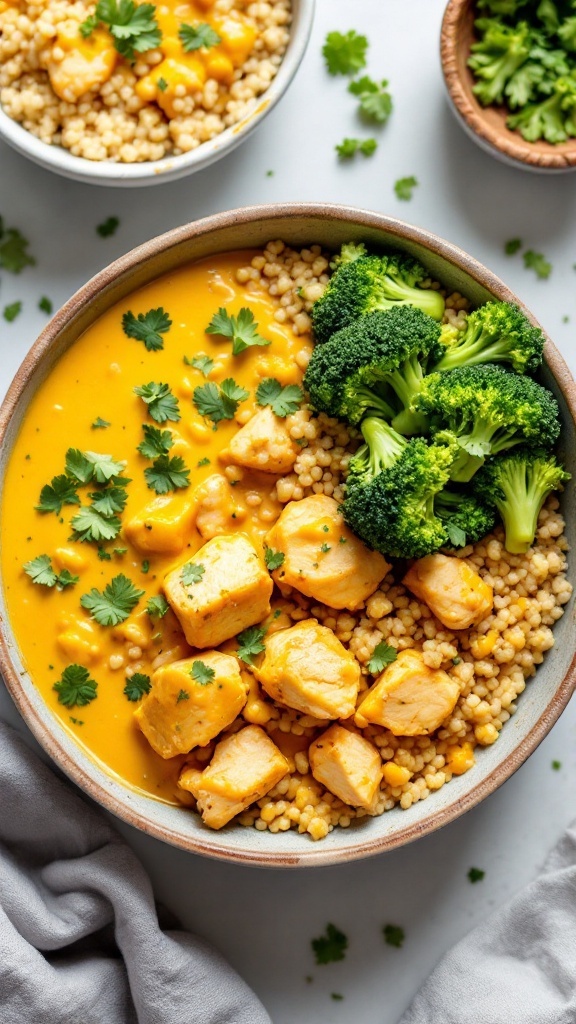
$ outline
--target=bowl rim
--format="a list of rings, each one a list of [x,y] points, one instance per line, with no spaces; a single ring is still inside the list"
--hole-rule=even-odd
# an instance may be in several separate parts
[[[113,187],[140,187],[173,181],[205,168],[215,161],[230,153],[252,133],[283,96],[294,78],[306,51],[312,31],[316,0],[291,0],[293,7],[293,23],[287,48],[277,72],[267,89],[254,99],[251,109],[237,122],[189,152],[178,155],[168,155],[156,161],[145,161],[133,164],[107,161],[93,161],[74,155],[62,146],[44,142],[35,136],[20,123],[10,118],[0,105],[0,137],[12,148],[38,165],[70,179],[84,183]]]
[[[0,669],[13,700],[32,734],[60,769],[95,801],[132,826],[160,840],[193,853],[231,862],[264,867],[308,867],[344,863],[388,851],[431,833],[461,816],[502,785],[539,745],[562,713],[576,687],[576,651],[539,720],[500,764],[459,799],[439,811],[427,822],[411,821],[392,835],[386,834],[363,840],[358,834],[349,845],[324,851],[317,844],[291,855],[271,850],[236,848],[218,843],[218,832],[202,833],[200,838],[142,816],[130,803],[131,788],[123,784],[121,799],[112,790],[112,776],[93,756],[85,758],[91,769],[86,769],[65,750],[63,727],[48,726],[20,682],[19,672],[10,655],[11,641],[6,632],[8,623],[0,620]],[[496,275],[455,245],[426,230],[384,215],[358,208],[325,203],[290,203],[252,206],[221,212],[166,232],[131,250],[96,274],[67,301],[45,327],[19,367],[0,408],[0,448],[6,448],[6,434],[13,414],[40,360],[57,340],[60,333],[108,284],[179,244],[228,228],[289,219],[335,220],[396,236],[400,241],[417,243],[454,266],[502,300],[518,303],[534,325],[538,322],[524,305]],[[554,344],[546,338],[545,360],[565,401],[572,420],[576,423],[576,381]],[[59,725],[51,714],[50,722]],[[74,743],[74,751],[82,752]]]
[[[455,114],[466,131],[484,150],[517,168],[539,172],[561,173],[576,170],[576,138],[558,145],[549,144],[549,149],[544,152],[531,143],[523,139],[519,132],[498,131],[487,118],[484,109],[469,92],[466,88],[459,69],[460,46],[458,29],[462,20],[474,4],[474,0],[448,0],[442,20],[440,39],[440,56],[443,76],[448,96]]]

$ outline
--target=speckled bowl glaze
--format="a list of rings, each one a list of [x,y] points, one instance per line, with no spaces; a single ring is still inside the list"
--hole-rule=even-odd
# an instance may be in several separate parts
[[[441,60],[444,79],[451,107],[457,119],[468,135],[486,152],[509,165],[534,172],[549,173],[564,173],[576,170],[576,138],[560,144],[551,144],[545,141],[527,142],[519,132],[511,131],[506,125],[507,113],[503,107],[482,107],[473,94],[474,77],[467,65],[471,44],[474,40],[474,21],[477,16],[474,0],[449,0],[443,19],[441,33]]]
[[[93,161],[77,156],[60,146],[47,144],[33,135],[20,124],[8,117],[0,106],[0,137],[13,148],[39,165],[64,176],[84,183],[104,186],[129,187],[152,185],[175,180],[201,170],[231,152],[254,131],[287,90],[303,58],[312,30],[315,0],[292,0],[293,18],[288,46],[277,74],[266,91],[255,100],[252,110],[238,122],[191,152],[158,160],[131,164],[106,161]]]
[[[556,643],[519,700],[518,711],[505,726],[494,746],[479,751],[476,766],[406,812],[396,808],[380,817],[360,819],[346,829],[336,829],[318,843],[293,831],[272,834],[234,825],[212,832],[191,810],[167,805],[128,787],[89,756],[46,707],[27,671],[8,621],[3,592],[0,592],[0,665],[10,693],[33,734],[62,770],[95,800],[132,825],[164,841],[199,854],[239,863],[278,867],[318,866],[354,860],[398,847],[430,833],[476,805],[510,777],[540,743],[566,706],[576,684],[576,634],[571,601],[555,629]],[[502,281],[464,252],[425,231],[375,213],[349,208],[319,204],[262,206],[219,214],[171,231],[133,250],[95,276],[56,314],[32,348],[13,381],[0,412],[0,488],[5,502],[13,499],[2,487],[5,467],[21,423],[33,395],[40,388],[57,360],[102,313],[134,290],[189,261],[235,249],[264,246],[269,240],[279,238],[294,246],[318,243],[333,251],[349,240],[399,249],[421,260],[450,290],[459,290],[478,305],[492,298],[519,302]],[[554,345],[548,340],[541,379],[557,396],[562,416],[561,454],[573,476],[563,496],[564,507],[573,509],[576,472],[576,384]],[[568,515],[567,536],[574,549],[576,517]],[[569,571],[573,584],[576,571],[574,559]]]

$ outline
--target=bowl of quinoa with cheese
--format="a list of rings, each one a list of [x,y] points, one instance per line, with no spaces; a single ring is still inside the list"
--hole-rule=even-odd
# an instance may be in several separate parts
[[[201,168],[229,152],[254,129],[285,92],[305,52],[312,24],[314,0],[192,0],[181,5],[172,0],[157,4],[124,0],[0,0],[0,134],[9,144],[38,163],[76,180],[113,185],[136,185],[176,179]]]
[[[37,739],[68,775],[98,801],[128,822],[174,845],[216,858],[270,866],[314,866],[356,859],[403,845],[451,821],[495,790],[523,763],[559,717],[575,686],[572,616],[573,475],[576,445],[574,380],[549,339],[527,386],[546,397],[557,419],[554,448],[546,457],[564,468],[543,495],[524,544],[513,544],[507,513],[493,514],[471,539],[451,535],[420,557],[401,557],[392,540],[368,544],[348,514],[367,431],[352,417],[330,415],[317,406],[311,370],[321,349],[319,308],[354,246],[366,260],[391,259],[420,270],[415,292],[384,323],[425,323],[441,337],[461,341],[480,312],[497,302],[522,317],[534,345],[546,340],[532,316],[493,274],[454,246],[420,229],[365,211],[322,205],[289,205],[231,211],[173,230],[111,265],[76,294],[44,331],[15,379],[0,413],[2,492],[0,531],[2,570],[0,661],[10,692]],[[444,438],[402,442],[431,451]],[[43,455],[37,459],[37,424],[44,430]],[[421,296],[433,316],[413,311]]]

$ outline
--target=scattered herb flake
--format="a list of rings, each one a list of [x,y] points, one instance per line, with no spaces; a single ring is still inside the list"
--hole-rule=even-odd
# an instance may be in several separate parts
[[[80,602],[85,609],[89,610],[92,617],[102,626],[115,626],[127,619],[129,615],[144,594],[144,590],[138,590],[131,581],[124,574],[119,574],[108,583],[102,592],[93,587],[87,594],[82,595]]]
[[[165,92],[168,87],[168,83],[162,76],[158,78],[156,83],[157,87],[160,91],[161,92]]]
[[[340,74],[353,75],[366,66],[366,54],[368,47],[368,39],[354,30],[350,30],[346,34],[335,31],[328,33],[322,51],[328,72],[333,75]]]
[[[168,384],[151,382],[145,385],[135,387],[134,392],[147,404],[149,415],[158,423],[169,421],[176,422],[180,421],[180,414],[178,400],[174,397]]]
[[[201,580],[205,572],[205,566],[199,563],[187,562],[182,568],[180,576],[183,585],[188,586],[199,583]]]
[[[345,138],[341,143],[336,145],[335,149],[338,155],[342,159],[348,159],[354,157],[357,152],[361,152],[364,156],[370,156],[376,151],[378,143],[375,139],[371,138],[363,140],[355,138]]]
[[[399,200],[408,201],[412,199],[413,189],[419,185],[418,181],[415,176],[407,176],[396,181],[394,185],[394,190],[396,195]]]
[[[207,465],[210,465],[211,460],[208,457],[204,457],[197,462],[197,468],[200,468]]]
[[[19,230],[14,228],[5,228],[2,218],[0,216],[0,268],[18,275],[26,266],[35,265],[35,260],[27,251],[29,243]]]
[[[115,216],[110,216],[103,222],[96,227],[96,232],[103,238],[108,237],[114,234],[119,226],[120,222],[119,218]]]
[[[374,121],[383,125],[388,119],[392,111],[393,105],[392,97],[387,89],[389,83],[386,79],[376,82],[366,75],[350,83],[348,87],[348,91],[359,98],[360,111],[365,119]]]
[[[220,36],[210,25],[203,23],[199,23],[195,25],[181,24],[178,34],[185,52],[192,52],[199,49],[209,49],[219,44],[222,40]]]
[[[69,708],[76,706],[85,706],[97,697],[97,682],[91,678],[87,669],[77,664],[71,664],[65,668],[59,681],[54,684],[53,688],[58,694],[58,702]]]
[[[270,406],[275,415],[283,418],[296,412],[303,400],[304,396],[302,389],[297,385],[287,385],[283,387],[277,379],[269,377],[262,380],[256,391],[256,401],[261,406]]]
[[[523,254],[524,267],[534,270],[536,276],[542,279],[548,279],[552,270],[552,264],[546,260],[543,254],[530,250],[526,250]]]
[[[53,312],[53,304],[51,300],[46,296],[42,296],[38,302],[38,306],[39,310],[49,315]]]
[[[146,559],[142,561],[141,566],[141,572],[146,575],[149,571],[150,567],[150,563],[148,559]]]
[[[13,322],[17,317],[20,313],[22,309],[22,301],[17,301],[5,306],[3,311],[3,315],[4,319],[8,322]]]
[[[150,597],[147,603],[146,611],[150,618],[163,618],[169,610],[169,604],[163,595],[155,595]]]
[[[151,681],[149,676],[142,673],[137,672],[127,679],[123,691],[129,701],[136,702],[151,690]]]
[[[522,240],[519,238],[513,238],[506,242],[504,246],[504,251],[506,255],[511,256],[516,254],[522,246]]]
[[[246,664],[253,665],[253,657],[261,653],[266,649],[263,640],[267,629],[256,626],[245,629],[237,635],[239,646],[236,653],[238,658]]]
[[[562,763],[558,760],[554,760],[551,762],[551,766],[553,770],[558,771],[562,768]]]
[[[233,378],[227,378],[219,387],[211,381],[196,388],[193,395],[193,402],[200,415],[211,420],[215,429],[221,420],[233,419],[239,404],[249,396],[249,392],[237,385]]]
[[[190,700],[190,693],[184,689],[180,689],[180,690],[176,698],[176,704],[184,700]]]
[[[213,682],[215,675],[215,670],[204,662],[200,660],[195,660],[191,668],[190,673],[191,676],[199,685],[204,686],[208,685]]]
[[[140,313],[136,316],[130,311],[125,312],[122,317],[122,328],[127,337],[142,341],[148,351],[157,351],[163,349],[164,343],[161,335],[167,333],[172,325],[172,321],[163,308],[152,309],[145,313]]]
[[[320,550],[321,553],[326,553],[330,551],[332,547],[325,542],[321,545]]]
[[[339,993],[335,992],[331,993],[331,999],[335,1001],[340,1001],[344,999],[343,995]]]
[[[269,547],[265,545],[264,554],[265,562],[267,569],[271,572],[281,567],[285,559],[285,554],[279,551],[275,551]]]
[[[258,334],[258,325],[255,321],[252,311],[247,307],[241,307],[237,317],[228,313],[225,308],[220,307],[206,329],[206,333],[226,337],[232,339],[232,354],[236,356],[251,346],[268,346],[271,342]]]
[[[343,960],[345,957],[345,952],[348,946],[348,940],[345,934],[340,931],[337,927],[330,923],[326,927],[326,934],[310,941],[314,952],[317,964],[326,964],[332,962]]]
[[[475,883],[482,880],[485,876],[485,871],[476,867],[472,867],[468,872],[467,876],[470,882],[474,884]]]
[[[110,426],[111,423],[98,416],[91,424],[91,429],[95,430],[96,429],[104,429]]]
[[[73,716],[69,716],[72,723],[76,725],[81,726],[84,724],[84,720],[80,720]]]
[[[184,356],[184,363],[200,371],[204,377],[208,376],[214,365],[214,361],[204,353],[202,353],[189,359],[188,357]]]
[[[396,660],[398,652],[394,646],[390,645],[385,641],[381,641],[376,646],[368,663],[368,669],[371,674],[380,674],[386,666],[391,664]]]
[[[397,948],[401,948],[405,939],[405,933],[403,928],[397,925],[387,924],[382,929],[385,942],[389,945]]]

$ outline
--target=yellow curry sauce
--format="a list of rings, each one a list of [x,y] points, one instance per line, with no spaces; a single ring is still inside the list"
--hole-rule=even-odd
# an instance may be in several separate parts
[[[131,785],[172,803],[183,757],[162,761],[148,744],[132,718],[136,705],[123,694],[129,643],[145,648],[142,672],[150,674],[152,661],[163,652],[184,658],[190,653],[173,612],[152,620],[146,611],[147,599],[160,593],[165,572],[192,556],[205,542],[193,527],[186,532],[187,546],[179,553],[157,554],[136,548],[122,531],[105,549],[126,548],[126,552],[101,561],[96,544],[71,540],[70,522],[79,506],[65,504],[60,515],[35,511],[42,487],[63,471],[69,447],[108,454],[126,463],[128,501],[121,518],[126,523],[157,497],[145,481],[144,470],[151,463],[137,452],[144,422],[173,432],[175,443],[169,455],[181,455],[190,470],[190,486],[169,496],[176,511],[190,504],[194,488],[227,465],[225,450],[232,436],[257,408],[254,395],[260,380],[275,376],[282,384],[299,383],[303,375],[294,358],[310,343],[274,319],[275,301],[257,287],[248,294],[236,283],[236,270],[250,261],[253,253],[243,252],[211,258],[178,270],[129,295],[100,318],[59,361],[31,403],[8,464],[1,511],[2,574],[10,620],[26,666],[40,693],[63,725],[92,756]],[[275,475],[246,471],[232,491],[234,504],[225,532],[244,531],[258,546],[282,508],[273,496]],[[217,383],[232,376],[251,396],[239,405],[235,420],[220,421],[216,430],[198,414],[191,399],[195,388],[207,382],[201,372],[183,361],[204,352],[215,362],[208,379]],[[80,597],[94,587],[100,590],[121,572],[145,593],[128,619],[117,627],[101,627],[80,604]],[[252,347],[233,357],[230,340],[204,332],[220,305],[233,315],[248,304],[263,336],[272,342],[269,347]],[[172,321],[161,351],[147,351],[142,342],[126,336],[122,328],[122,314],[129,310],[136,314],[163,306]],[[83,664],[98,683],[97,698],[85,707],[64,708],[53,687],[69,664]],[[151,381],[168,383],[179,402],[181,421],[155,424],[134,388]],[[49,554],[57,571],[66,568],[81,578],[77,584],[61,591],[32,583],[22,565],[41,554]],[[245,502],[246,493],[258,491],[263,500],[257,508]],[[78,490],[83,505],[89,504],[90,485]],[[109,662],[116,654],[124,663],[114,670]],[[111,424],[103,429],[92,426],[99,418]]]

